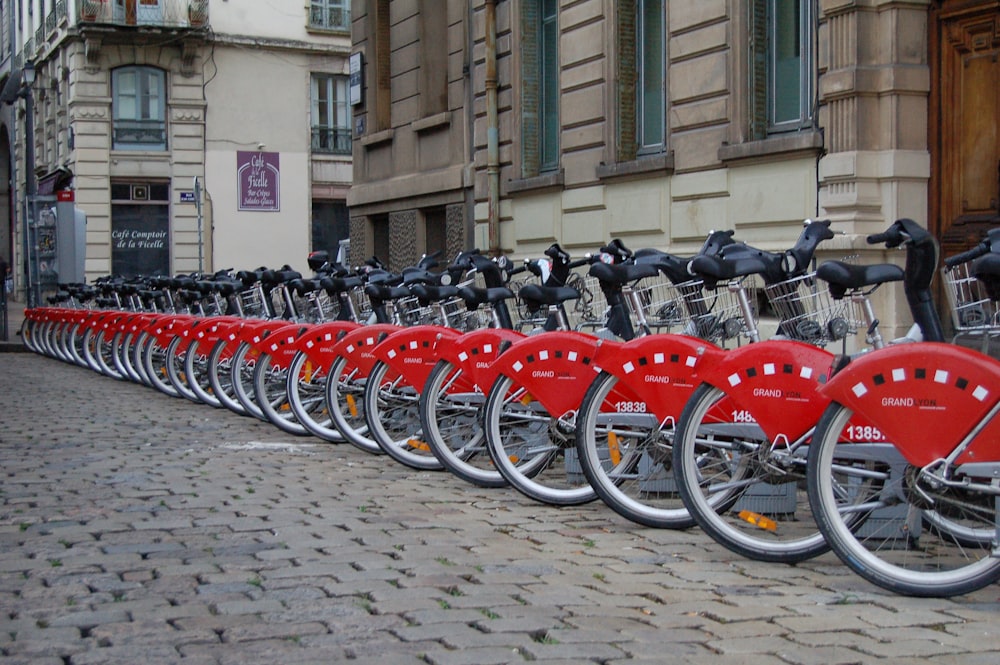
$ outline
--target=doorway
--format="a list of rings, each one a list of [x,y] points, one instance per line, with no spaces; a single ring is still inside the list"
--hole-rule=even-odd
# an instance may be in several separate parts
[[[990,227],[1000,224],[1000,60],[1000,0],[940,0],[932,5],[930,17],[931,39],[931,95],[929,133],[933,167],[930,186],[930,226],[940,242],[943,256],[948,256],[972,247],[980,241]]]

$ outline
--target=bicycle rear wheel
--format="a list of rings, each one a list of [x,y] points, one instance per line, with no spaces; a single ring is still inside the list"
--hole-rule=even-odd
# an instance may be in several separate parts
[[[334,424],[326,399],[327,368],[314,365],[306,353],[298,352],[293,358],[288,368],[286,389],[289,405],[297,420],[312,434],[327,441],[337,443],[345,441],[344,437]]]
[[[204,350],[205,344],[196,338],[190,341],[184,356],[184,370],[189,381],[189,385],[192,391],[201,402],[218,409],[222,404],[212,389],[208,369],[208,356],[212,349]]]
[[[622,516],[639,524],[656,528],[688,528],[694,523],[677,490],[673,472],[671,451],[673,427],[659,421],[654,414],[619,410],[608,401],[618,383],[618,377],[603,371],[591,385],[581,406],[577,421],[577,450],[583,471],[591,485],[606,504]]]
[[[380,455],[384,451],[375,440],[370,437],[365,415],[364,394],[368,376],[363,376],[347,356],[337,356],[331,364],[326,384],[326,400],[333,423],[344,438],[350,443],[363,451]]]
[[[443,466],[423,439],[419,415],[419,393],[417,387],[412,386],[401,374],[382,361],[377,361],[368,376],[364,394],[365,416],[371,438],[392,458],[409,467],[422,470],[441,470]]]
[[[704,383],[692,395],[681,416],[674,441],[673,462],[678,487],[686,507],[702,529],[730,550],[755,560],[790,563],[806,560],[827,551],[828,547],[812,516],[805,484],[806,451],[770,441],[759,426],[738,409],[733,410],[724,391]]]
[[[424,439],[442,465],[463,480],[482,487],[503,487],[508,485],[507,481],[494,465],[487,449],[484,432],[481,423],[485,395],[463,379],[463,370],[446,360],[440,360],[431,371],[420,397],[420,415]]]
[[[287,368],[276,367],[270,354],[262,353],[258,358],[254,368],[253,378],[255,402],[268,421],[280,429],[291,434],[303,436],[309,433],[306,429],[296,418],[289,404],[287,386]]]
[[[250,415],[236,397],[231,372],[235,350],[238,342],[221,339],[216,342],[208,356],[208,375],[213,394],[223,406],[240,415]]]
[[[166,350],[167,360],[166,365],[167,377],[178,394],[196,403],[200,403],[200,398],[191,390],[190,380],[185,370],[185,362],[188,339],[176,335],[170,342]]]
[[[154,388],[167,395],[174,397],[181,397],[179,393],[169,380],[167,373],[168,353],[167,348],[161,345],[157,338],[151,334],[144,348],[142,360],[145,370],[145,374]]]
[[[597,494],[580,469],[576,454],[575,427],[570,414],[549,414],[543,405],[531,395],[529,391],[516,380],[501,373],[495,381],[487,396],[483,418],[483,426],[489,452],[495,466],[511,485],[527,496],[541,502],[553,505],[578,505],[597,499]]]
[[[971,592],[1000,580],[1000,557],[996,556],[999,530],[997,519],[997,494],[921,481],[919,470],[907,464],[893,444],[878,440],[857,441],[857,431],[850,431],[852,410],[833,402],[819,421],[809,454],[809,495],[818,524],[831,547],[846,565],[870,582],[899,594],[932,597],[947,597]],[[990,478],[975,478],[976,483],[989,485]],[[955,470],[953,479],[961,483],[963,476]]]
[[[253,378],[255,366],[262,354],[248,343],[242,341],[235,350],[229,369],[229,377],[231,382],[233,395],[248,415],[254,416],[260,420],[267,422],[267,418],[256,401]]]

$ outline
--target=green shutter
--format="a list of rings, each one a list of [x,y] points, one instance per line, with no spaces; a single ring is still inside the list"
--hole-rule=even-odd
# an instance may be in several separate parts
[[[618,86],[617,93],[618,130],[617,161],[630,161],[636,158],[637,145],[636,130],[636,40],[637,36],[636,15],[636,5],[639,0],[626,0],[618,4],[617,39],[618,63]]]
[[[748,65],[748,98],[749,132],[751,140],[759,140],[765,138],[767,134],[767,9],[767,0],[749,0],[749,32],[750,39]]]

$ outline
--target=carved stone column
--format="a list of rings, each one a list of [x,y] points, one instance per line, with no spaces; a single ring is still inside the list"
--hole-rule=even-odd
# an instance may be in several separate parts
[[[827,153],[819,163],[819,203],[821,214],[847,224],[847,230],[857,233],[872,233],[898,217],[910,217],[926,224],[930,162],[927,141],[928,100],[930,71],[928,60],[928,8],[931,0],[820,0],[818,51],[819,121],[824,131]]]

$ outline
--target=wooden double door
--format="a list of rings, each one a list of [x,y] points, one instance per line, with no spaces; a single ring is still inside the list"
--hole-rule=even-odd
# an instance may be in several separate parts
[[[932,84],[929,125],[932,160],[930,224],[941,243],[944,257],[977,244],[990,227],[1000,224],[1000,0],[939,0],[932,4],[930,20]]]

